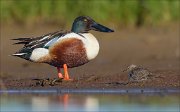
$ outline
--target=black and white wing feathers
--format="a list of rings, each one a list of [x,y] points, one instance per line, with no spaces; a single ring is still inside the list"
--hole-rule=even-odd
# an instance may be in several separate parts
[[[13,39],[11,40],[15,40],[19,41],[13,44],[24,44],[23,48],[21,49],[17,52],[11,55],[16,56],[29,60],[29,58],[33,50],[37,48],[44,48],[48,49],[50,46],[50,45],[46,46],[45,45],[49,42],[51,42],[51,45],[53,44],[57,41],[54,41],[58,39],[69,32],[66,31],[59,31],[51,33],[38,37],[32,38],[19,38]]]

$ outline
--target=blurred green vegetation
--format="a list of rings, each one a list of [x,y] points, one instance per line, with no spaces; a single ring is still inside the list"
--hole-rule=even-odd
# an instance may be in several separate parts
[[[155,25],[160,24],[166,24],[166,23],[178,21],[180,17],[179,11],[180,9],[180,0],[0,0],[1,10],[1,23],[11,23],[30,24],[44,22],[44,23],[65,24],[65,23],[72,24],[72,22],[77,16],[81,15],[85,15],[89,16],[102,23],[114,24],[119,25],[129,25],[138,26],[151,24]]]

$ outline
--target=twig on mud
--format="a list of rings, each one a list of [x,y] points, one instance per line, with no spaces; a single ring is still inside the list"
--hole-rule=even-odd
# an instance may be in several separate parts
[[[37,82],[36,81],[36,86],[39,85],[43,87],[43,86],[48,85],[53,86],[57,84],[57,83],[61,83],[62,81],[62,79],[57,78],[59,79],[54,78],[56,79],[52,79],[46,78],[48,79],[33,79],[31,80],[36,80]]]
[[[113,85],[125,85],[129,84],[129,80],[128,82],[112,82],[106,83],[104,84]]]

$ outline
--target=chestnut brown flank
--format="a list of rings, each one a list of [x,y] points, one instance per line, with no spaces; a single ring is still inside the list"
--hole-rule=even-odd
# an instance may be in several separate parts
[[[86,51],[81,40],[74,38],[70,38],[66,39],[63,39],[59,42],[53,46],[49,49],[49,53],[51,58],[51,62],[48,64],[50,64],[57,67],[61,67],[64,65],[62,64],[67,64],[68,67],[74,67],[82,65],[88,62],[87,55],[86,56]]]

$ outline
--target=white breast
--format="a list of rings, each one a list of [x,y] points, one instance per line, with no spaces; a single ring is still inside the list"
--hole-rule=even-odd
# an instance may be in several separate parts
[[[84,34],[80,34],[83,35],[86,39],[86,40],[84,44],[85,46],[88,59],[88,60],[92,60],[93,59],[98,55],[99,51],[99,44],[97,40],[92,34],[88,33],[82,33]]]

